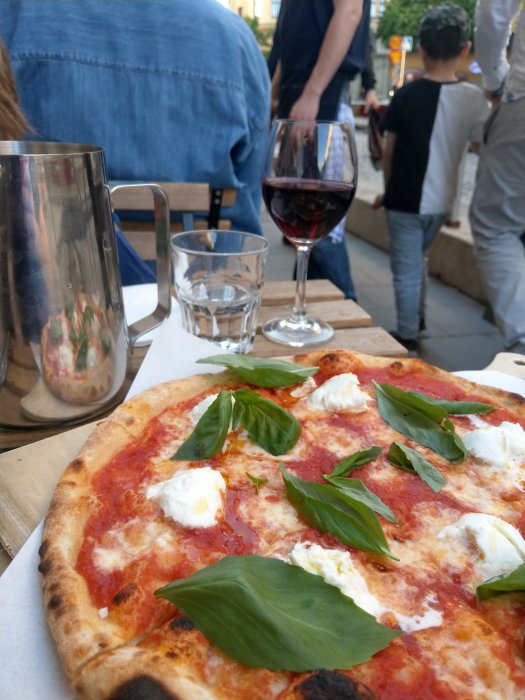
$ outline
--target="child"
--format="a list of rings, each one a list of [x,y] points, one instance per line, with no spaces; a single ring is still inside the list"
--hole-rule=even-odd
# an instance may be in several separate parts
[[[459,163],[469,141],[475,149],[481,140],[483,124],[490,109],[481,90],[465,82],[459,82],[456,76],[457,61],[470,51],[468,15],[457,5],[448,4],[435,7],[425,14],[420,24],[419,47],[425,70],[421,79],[405,85],[396,92],[381,123],[381,129],[386,135],[384,159],[385,194],[377,198],[375,206],[383,205],[386,210],[390,239],[390,252],[397,313],[397,330],[391,334],[409,350],[417,350],[419,333],[425,328],[424,315],[426,268],[426,253],[447,217],[456,193]]]

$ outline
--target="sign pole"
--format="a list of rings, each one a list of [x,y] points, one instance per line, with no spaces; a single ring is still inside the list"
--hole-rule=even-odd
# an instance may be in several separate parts
[[[399,76],[397,86],[398,88],[403,86],[404,82],[404,71],[405,65],[406,53],[405,49],[402,49],[401,54],[401,59],[399,72]]]

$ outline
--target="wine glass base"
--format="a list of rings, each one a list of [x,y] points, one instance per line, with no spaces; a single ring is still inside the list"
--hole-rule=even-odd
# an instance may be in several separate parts
[[[265,337],[274,342],[292,347],[301,348],[307,346],[320,344],[328,341],[333,337],[334,331],[332,327],[323,321],[305,316],[297,320],[293,317],[275,318],[270,320],[262,326],[262,332]]]

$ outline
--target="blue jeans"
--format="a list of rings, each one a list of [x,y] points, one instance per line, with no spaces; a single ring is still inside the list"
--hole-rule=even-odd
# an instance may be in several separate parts
[[[330,237],[327,237],[313,247],[311,252],[308,267],[308,279],[328,279],[340,289],[345,294],[345,298],[356,300],[356,294],[351,276],[349,259],[346,247],[345,240],[334,243]]]
[[[425,304],[427,269],[426,252],[437,235],[445,219],[445,214],[417,214],[390,210],[386,210],[390,239],[390,261],[393,278],[397,316],[397,331],[403,339],[416,339],[425,313]]]

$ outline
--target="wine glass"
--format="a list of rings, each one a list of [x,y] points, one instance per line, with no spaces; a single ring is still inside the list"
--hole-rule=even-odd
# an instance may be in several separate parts
[[[349,123],[332,121],[276,120],[273,125],[262,185],[264,201],[271,217],[286,238],[296,247],[297,255],[296,287],[295,300],[291,315],[272,319],[262,326],[263,334],[271,340],[294,347],[300,347],[325,342],[333,336],[333,328],[321,320],[309,317],[305,309],[305,290],[309,255],[313,246],[329,234],[345,215],[353,199],[357,183],[357,156],[353,128]]]

